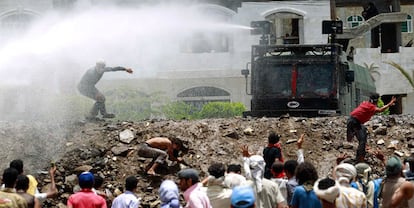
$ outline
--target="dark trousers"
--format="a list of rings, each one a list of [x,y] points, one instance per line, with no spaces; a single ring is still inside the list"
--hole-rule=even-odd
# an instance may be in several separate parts
[[[359,160],[364,159],[366,154],[366,150],[367,136],[367,131],[366,127],[362,124],[355,118],[351,116],[347,121],[347,139],[348,141],[352,141],[353,137],[356,136],[358,140],[359,144],[357,150],[356,159]]]
[[[105,101],[105,97],[96,87],[92,86],[85,86],[79,85],[78,88],[79,92],[83,95],[92,99],[96,101],[90,111],[90,116],[94,116],[93,117],[97,116],[99,112],[103,115],[107,114],[106,110]]]

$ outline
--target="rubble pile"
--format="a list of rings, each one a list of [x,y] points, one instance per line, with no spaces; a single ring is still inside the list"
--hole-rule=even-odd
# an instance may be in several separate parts
[[[305,141],[303,145],[306,160],[313,162],[318,169],[320,178],[329,175],[338,155],[346,153],[353,159],[358,144],[356,138],[351,142],[346,141],[346,117],[305,118],[293,117],[269,118],[249,118],[211,119],[191,121],[174,121],[170,120],[133,122],[117,122],[111,121],[92,123],[77,123],[75,130],[65,142],[65,150],[56,162],[58,169],[56,179],[59,192],[58,197],[45,203],[43,207],[65,207],[66,201],[76,184],[76,174],[85,171],[90,171],[103,177],[105,181],[103,185],[108,194],[115,196],[123,191],[124,179],[130,175],[138,176],[139,182],[138,196],[142,198],[142,207],[158,207],[158,188],[162,180],[169,178],[176,180],[176,172],[181,168],[187,168],[183,165],[169,162],[168,166],[160,167],[157,171],[162,176],[149,176],[144,173],[151,159],[137,157],[137,151],[138,145],[153,137],[177,137],[183,140],[190,150],[182,156],[189,166],[200,171],[201,178],[207,176],[208,166],[214,162],[221,162],[226,164],[235,163],[241,164],[240,145],[248,145],[250,152],[254,154],[262,154],[262,150],[267,144],[267,136],[271,130],[281,135],[281,141],[285,160],[296,159],[296,141],[301,134],[305,134]],[[414,120],[412,115],[401,115],[397,116],[375,116],[366,125],[369,131],[368,148],[373,149],[380,149],[388,156],[394,154],[404,157],[409,156],[414,146]],[[383,176],[383,165],[368,151],[367,162],[372,165],[376,176]],[[37,176],[43,189],[48,188],[48,175],[42,174]]]

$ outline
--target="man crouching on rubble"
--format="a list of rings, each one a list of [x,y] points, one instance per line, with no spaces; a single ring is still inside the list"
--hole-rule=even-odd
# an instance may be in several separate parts
[[[180,151],[186,151],[187,149],[183,144],[181,140],[177,138],[156,137],[148,140],[144,143],[139,145],[138,154],[140,157],[149,158],[153,159],[151,167],[147,170],[147,174],[152,175],[156,175],[155,170],[160,164],[164,164],[167,158],[172,161],[177,161],[177,162],[185,164],[185,163],[181,157],[178,158]]]

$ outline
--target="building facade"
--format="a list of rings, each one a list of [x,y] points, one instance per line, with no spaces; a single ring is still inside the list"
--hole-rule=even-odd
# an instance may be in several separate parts
[[[222,23],[226,23],[237,29],[215,30],[211,32],[194,33],[187,41],[177,42],[174,46],[177,52],[156,64],[159,70],[155,70],[148,76],[125,80],[122,84],[127,83],[145,92],[162,91],[173,100],[181,100],[198,106],[211,101],[220,101],[243,102],[248,109],[250,107],[249,82],[239,71],[248,68],[251,60],[251,46],[255,45],[264,40],[272,44],[323,44],[328,42],[328,35],[321,34],[323,20],[330,20],[330,1],[280,1],[258,2],[226,1],[216,1],[216,4],[207,4],[199,0],[195,6],[200,13],[204,13]],[[382,95],[400,95],[402,105],[397,113],[410,113],[414,111],[410,104],[414,101],[413,90],[399,72],[386,63],[392,61],[398,63],[413,75],[413,71],[410,67],[414,61],[408,54],[412,54],[410,43],[414,38],[412,31],[412,18],[414,14],[414,5],[401,5],[401,11],[407,14],[406,21],[401,23],[402,34],[401,39],[402,45],[398,53],[383,53],[377,48],[370,48],[370,34],[366,33],[349,41],[347,52],[352,45],[355,49],[354,62],[361,65],[371,66],[373,76],[376,81],[377,91]],[[0,43],[7,43],[7,38],[23,32],[46,13],[56,12],[64,12],[68,13],[80,2],[75,0],[39,0],[35,2],[28,0],[0,0]],[[342,20],[346,28],[358,27],[366,21],[361,15],[363,8],[359,6],[342,6],[336,8],[336,17]],[[261,21],[266,20],[271,22],[271,35],[264,38],[260,35],[252,35],[249,28],[252,21]],[[61,60],[72,63],[82,69],[93,64],[71,54],[72,60]],[[144,67],[134,61],[127,60],[120,57],[112,61],[126,64],[138,69]],[[135,2],[124,0],[116,3],[122,7],[140,8]],[[105,80],[101,85],[118,85],[118,81]],[[90,5],[108,3],[112,1],[91,1]],[[74,90],[76,81],[71,81],[72,86]],[[143,1],[148,5],[152,2]],[[137,49],[136,54],[142,53]]]

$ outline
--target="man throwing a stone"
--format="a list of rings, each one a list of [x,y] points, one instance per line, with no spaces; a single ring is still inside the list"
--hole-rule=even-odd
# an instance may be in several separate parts
[[[78,85],[78,89],[81,94],[96,101],[90,112],[87,118],[94,118],[100,113],[103,118],[115,118],[115,114],[107,113],[105,105],[105,97],[95,86],[102,77],[105,72],[114,71],[125,71],[129,73],[133,73],[133,70],[129,68],[119,67],[106,67],[105,61],[101,60],[102,61],[97,61],[96,66],[88,70],[83,76],[79,84]]]
[[[377,107],[377,103],[379,98],[380,97],[378,93],[375,93],[370,96],[370,100],[362,102],[357,108],[352,111],[349,118],[347,122],[347,141],[351,141],[355,135],[359,143],[356,156],[356,162],[360,162],[364,161],[366,153],[367,134],[367,130],[364,123],[370,120],[372,116],[376,113],[385,111],[388,108],[395,103],[396,99],[395,97],[392,97],[391,101],[387,104],[380,108]]]

